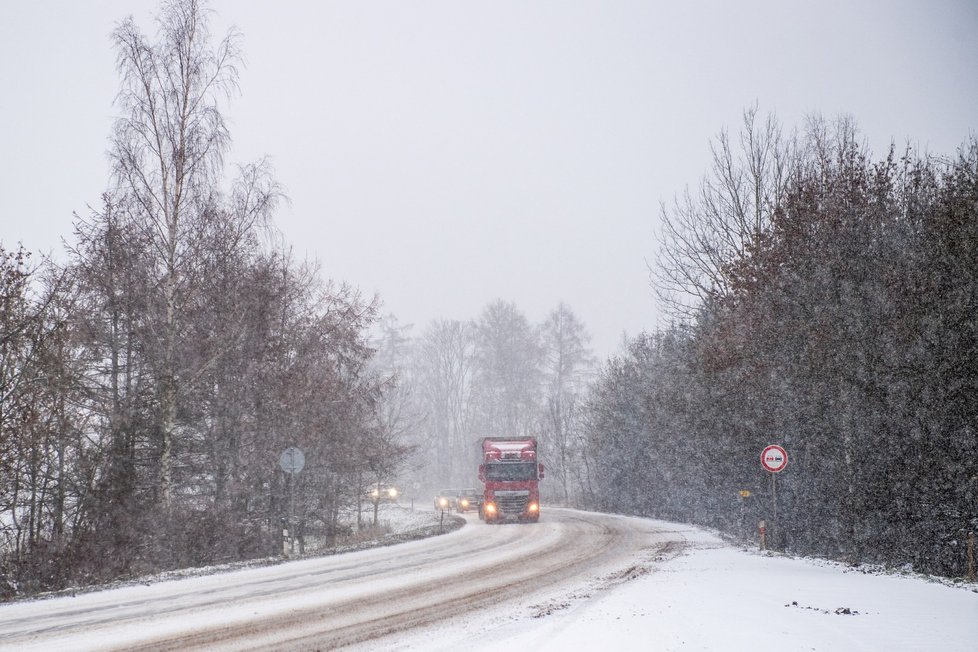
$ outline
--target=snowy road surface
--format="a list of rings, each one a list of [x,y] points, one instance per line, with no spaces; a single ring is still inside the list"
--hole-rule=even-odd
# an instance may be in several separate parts
[[[951,587],[919,578],[859,573],[836,564],[763,555],[738,549],[697,528],[649,520],[551,509],[537,525],[486,525],[470,515],[463,529],[430,539],[318,559],[66,597],[0,606],[0,649],[35,650],[333,649],[418,651],[548,650],[763,650],[978,650],[978,594],[970,587]]]
[[[539,524],[488,526],[472,516],[461,530],[426,540],[389,547],[250,570],[0,607],[0,647],[10,645],[23,649],[148,649],[152,650],[221,649],[327,649],[370,640],[441,621],[464,618],[540,592],[543,599],[559,585],[582,586],[588,581],[615,582],[645,560],[676,554],[682,550],[682,537],[640,520],[552,509]]]

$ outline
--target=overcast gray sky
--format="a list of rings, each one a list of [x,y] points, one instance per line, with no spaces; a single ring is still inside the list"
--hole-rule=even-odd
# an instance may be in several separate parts
[[[951,154],[978,126],[978,2],[963,0],[629,2],[612,0],[367,2],[213,0],[212,31],[217,38],[233,23],[242,33],[247,66],[241,77],[241,93],[226,110],[235,144],[229,162],[249,162],[268,155],[292,202],[277,213],[276,223],[298,254],[319,258],[326,275],[381,294],[386,309],[419,332],[434,318],[472,319],[492,299],[512,300],[536,323],[561,300],[569,304],[594,334],[593,346],[601,356],[614,352],[622,336],[661,325],[648,282],[646,263],[656,255],[652,234],[662,202],[697,182],[709,166],[709,141],[723,126],[736,130],[744,107],[756,102],[763,113],[774,111],[788,129],[801,125],[806,114],[853,115],[874,152],[911,140],[930,152]],[[61,238],[71,238],[72,212],[87,213],[108,185],[107,149],[118,82],[109,35],[115,23],[131,13],[146,33],[155,33],[156,0],[0,0],[0,242],[58,254]]]

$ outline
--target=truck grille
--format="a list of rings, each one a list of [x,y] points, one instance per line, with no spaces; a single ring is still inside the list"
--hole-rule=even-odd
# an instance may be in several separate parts
[[[495,491],[495,497],[501,514],[505,514],[515,515],[522,514],[526,511],[529,500],[529,491]]]

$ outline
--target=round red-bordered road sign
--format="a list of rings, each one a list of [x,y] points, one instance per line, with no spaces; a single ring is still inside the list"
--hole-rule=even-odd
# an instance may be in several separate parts
[[[770,472],[775,473],[782,471],[786,467],[788,460],[787,453],[783,447],[776,445],[769,445],[762,450],[761,457],[761,462],[764,469]]]

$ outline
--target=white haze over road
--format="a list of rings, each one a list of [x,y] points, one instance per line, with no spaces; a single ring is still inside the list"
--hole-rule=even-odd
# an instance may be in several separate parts
[[[0,606],[0,647],[22,650],[189,649],[311,649],[347,645],[351,650],[486,651],[503,648],[516,651],[749,650],[778,652],[820,650],[973,650],[978,636],[978,587],[951,586],[917,577],[865,573],[836,564],[761,554],[732,546],[693,526],[552,508],[538,524],[489,526],[468,515],[463,529],[421,541],[259,568]]]
[[[210,0],[215,38],[235,24],[243,35],[242,91],[225,108],[234,144],[227,163],[249,163],[268,155],[292,202],[280,208],[275,221],[298,255],[320,258],[325,275],[380,294],[388,310],[420,332],[435,318],[469,320],[496,298],[514,302],[536,324],[563,300],[590,329],[598,357],[615,352],[621,336],[662,325],[649,288],[646,264],[657,256],[653,234],[661,204],[697,184],[710,165],[709,140],[725,126],[736,134],[744,108],[756,102],[762,114],[773,110],[788,129],[803,128],[806,114],[851,114],[878,156],[894,140],[900,148],[908,138],[932,152],[950,155],[977,128],[978,4],[971,0],[788,1],[523,0],[394,2]],[[109,139],[119,83],[110,36],[113,26],[130,14],[148,35],[161,0],[29,1],[0,1],[0,239],[9,251],[20,240],[29,250],[60,251],[60,238],[72,239],[72,211],[85,216],[107,187]]]

